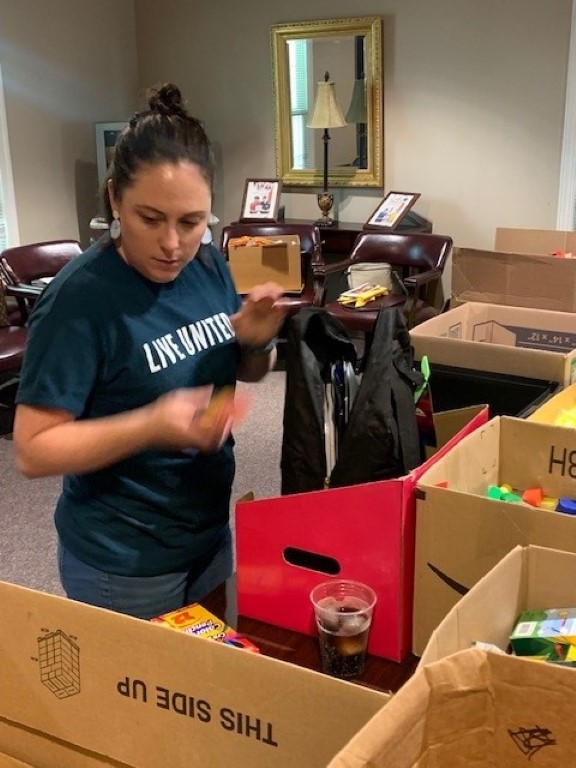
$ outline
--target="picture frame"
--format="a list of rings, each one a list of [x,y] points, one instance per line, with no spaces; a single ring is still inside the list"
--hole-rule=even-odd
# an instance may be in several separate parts
[[[265,221],[272,222],[276,222],[278,214],[282,187],[282,181],[276,178],[272,179],[247,179],[245,185],[240,216],[238,221],[245,222]]]
[[[100,189],[105,181],[109,165],[113,158],[114,148],[119,135],[128,124],[128,120],[123,122],[103,122],[95,123],[95,129],[96,151],[98,182]]]
[[[383,229],[389,231],[394,230],[400,223],[404,217],[412,207],[420,196],[420,193],[415,193],[395,191],[390,191],[379,204],[365,224],[363,229]]]

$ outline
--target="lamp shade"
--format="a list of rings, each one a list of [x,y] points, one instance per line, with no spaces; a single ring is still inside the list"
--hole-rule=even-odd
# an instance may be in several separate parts
[[[326,80],[317,83],[317,91],[313,114],[307,127],[323,129],[342,127],[347,124],[337,101],[334,82]]]
[[[366,84],[365,79],[357,79],[354,83],[352,96],[348,111],[346,115],[346,123],[367,123]]]

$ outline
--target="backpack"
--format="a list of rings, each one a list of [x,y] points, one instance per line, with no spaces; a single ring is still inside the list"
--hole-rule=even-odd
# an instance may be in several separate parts
[[[281,493],[288,494],[400,477],[419,465],[422,459],[414,395],[423,382],[423,375],[414,368],[412,347],[404,316],[398,307],[383,307],[379,312],[368,356],[351,402],[350,370],[355,371],[357,360],[355,347],[342,323],[319,307],[304,308],[287,321],[286,362],[286,393],[284,406],[281,457]]]

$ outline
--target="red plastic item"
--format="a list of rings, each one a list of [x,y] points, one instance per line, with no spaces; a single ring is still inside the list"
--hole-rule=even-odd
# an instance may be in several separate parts
[[[524,490],[522,496],[522,500],[526,503],[531,505],[535,507],[540,507],[542,503],[543,497],[543,492],[541,487],[535,487]]]

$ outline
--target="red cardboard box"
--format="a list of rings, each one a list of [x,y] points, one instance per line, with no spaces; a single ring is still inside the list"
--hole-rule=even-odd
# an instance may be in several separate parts
[[[488,421],[487,406],[477,406],[435,415],[439,450],[419,467],[401,478],[346,487],[237,503],[236,508],[236,531],[238,612],[242,615],[310,635],[317,634],[309,594],[315,585],[333,576],[361,580],[374,588],[378,596],[368,647],[369,653],[400,662],[411,649],[415,537],[415,485],[420,476],[463,437]]]

